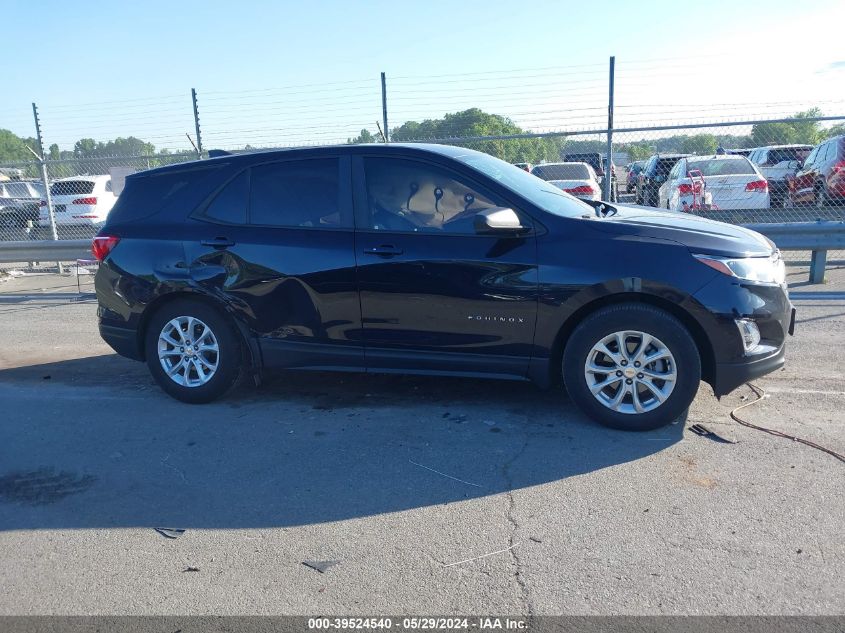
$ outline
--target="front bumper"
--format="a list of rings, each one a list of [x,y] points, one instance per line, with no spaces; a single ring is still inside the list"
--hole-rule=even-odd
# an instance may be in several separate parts
[[[790,301],[785,287],[771,284],[762,284],[743,281],[720,274],[693,296],[705,310],[699,320],[704,329],[713,354],[709,372],[706,378],[717,396],[725,395],[746,382],[777,370],[783,366],[787,338],[794,333],[796,311]],[[757,325],[760,335],[760,347],[747,354],[736,323],[737,319],[750,319]]]
[[[712,387],[715,395],[720,397],[731,392],[740,386],[752,380],[773,372],[781,368],[785,363],[785,344],[777,352],[765,357],[738,363],[720,363],[716,365]]]

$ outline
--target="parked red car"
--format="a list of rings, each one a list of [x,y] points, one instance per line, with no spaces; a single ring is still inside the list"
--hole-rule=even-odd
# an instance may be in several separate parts
[[[813,205],[820,208],[833,204],[845,204],[845,135],[841,135],[829,139],[819,144],[811,151],[803,165],[798,171],[790,183],[790,199],[793,204],[802,206]]]

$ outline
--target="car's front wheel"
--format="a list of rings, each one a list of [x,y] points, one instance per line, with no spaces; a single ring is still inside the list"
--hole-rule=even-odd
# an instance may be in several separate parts
[[[145,343],[146,360],[151,373],[163,390],[175,398],[188,403],[206,403],[221,397],[235,385],[241,375],[242,363],[241,345],[237,333],[221,312],[203,302],[189,299],[178,299],[165,305],[153,315],[147,329]]]
[[[562,371],[567,390],[573,401],[590,417],[603,424],[617,429],[641,431],[655,429],[673,422],[685,413],[697,393],[701,377],[701,363],[697,347],[686,328],[677,318],[661,309],[645,304],[631,303],[605,307],[587,316],[572,333],[563,353]]]

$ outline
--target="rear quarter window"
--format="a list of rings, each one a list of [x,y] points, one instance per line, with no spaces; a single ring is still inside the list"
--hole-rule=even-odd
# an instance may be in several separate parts
[[[186,215],[192,211],[200,201],[207,197],[215,183],[214,178],[222,166],[216,166],[148,174],[140,173],[127,177],[124,188],[108,217],[108,224],[125,223],[151,216],[166,208],[175,212],[181,211],[180,215]]]

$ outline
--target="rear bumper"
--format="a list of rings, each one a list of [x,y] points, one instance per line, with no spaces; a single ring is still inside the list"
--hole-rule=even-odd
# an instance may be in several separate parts
[[[143,354],[140,345],[137,331],[134,329],[105,324],[101,320],[99,326],[99,330],[101,338],[120,355],[135,360],[143,360]]]

